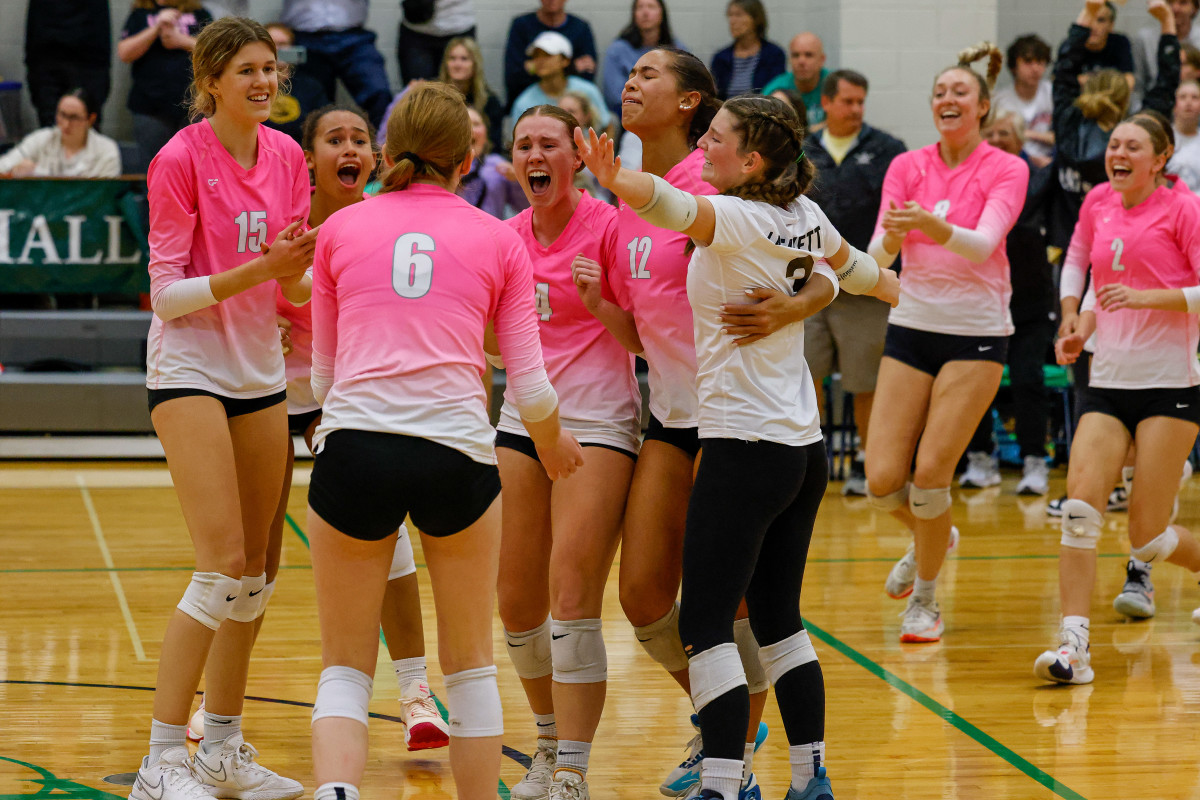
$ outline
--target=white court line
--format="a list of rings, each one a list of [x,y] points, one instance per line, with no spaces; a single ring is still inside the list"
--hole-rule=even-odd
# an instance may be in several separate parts
[[[93,527],[94,534],[111,581],[135,651],[136,659],[140,662],[146,661],[146,655],[132,616],[119,575],[116,571],[102,528],[89,491],[82,475],[77,475],[77,481],[85,507]]]

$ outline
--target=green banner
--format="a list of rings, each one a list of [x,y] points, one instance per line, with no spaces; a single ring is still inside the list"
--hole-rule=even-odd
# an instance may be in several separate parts
[[[0,293],[135,293],[148,291],[148,251],[145,221],[145,181],[140,179],[0,179]]]

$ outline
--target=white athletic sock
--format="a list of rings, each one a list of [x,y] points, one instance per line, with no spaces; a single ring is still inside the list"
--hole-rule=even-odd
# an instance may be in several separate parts
[[[1063,628],[1077,635],[1085,647],[1089,644],[1089,618],[1081,616],[1064,616],[1062,622]]]
[[[937,579],[927,581],[917,577],[914,582],[913,593],[913,598],[926,605],[932,604],[935,600],[936,583]]]
[[[725,800],[737,800],[741,787],[744,768],[743,762],[737,760],[706,757],[703,761],[702,768],[702,789],[710,789],[719,792]]]
[[[534,714],[535,722],[537,730],[537,734],[539,738],[557,739],[557,730],[556,725],[555,716],[552,712],[551,714],[542,715]]]
[[[186,746],[186,735],[187,725],[171,725],[152,719],[149,755],[149,760],[151,764],[155,763],[160,760],[165,751],[174,747]]]
[[[219,749],[226,739],[241,732],[242,716],[225,716],[213,713],[206,708],[204,713],[205,721],[204,739],[202,743],[203,752],[207,754]]]
[[[416,680],[428,683],[426,661],[424,656],[394,660],[392,664],[398,681],[401,692],[407,689],[411,682]]]
[[[359,800],[359,791],[357,787],[351,784],[343,782],[331,782],[322,785],[315,790],[314,795],[314,800]]]
[[[825,742],[821,741],[807,744],[789,746],[789,760],[792,771],[791,787],[798,792],[803,792],[811,779],[815,777],[818,769],[824,765],[825,757]]]
[[[745,744],[744,755],[743,783],[748,780],[752,772],[752,768],[755,749],[755,742],[749,742]]]
[[[578,772],[581,776],[586,776],[592,743],[586,742],[559,739],[556,763],[556,770],[565,768]]]

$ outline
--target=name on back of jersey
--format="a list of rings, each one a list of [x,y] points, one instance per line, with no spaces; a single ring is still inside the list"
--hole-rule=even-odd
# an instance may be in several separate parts
[[[812,252],[821,248],[821,226],[819,225],[798,236],[787,237],[777,234],[773,231],[766,234],[767,238],[776,245],[801,250]]]

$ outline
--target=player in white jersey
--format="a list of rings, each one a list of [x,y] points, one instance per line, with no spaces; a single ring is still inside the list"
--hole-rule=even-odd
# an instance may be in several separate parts
[[[679,631],[689,658],[690,686],[706,748],[701,781],[687,797],[730,800],[737,797],[744,777],[743,736],[749,712],[746,677],[734,641],[733,624],[739,602],[745,596],[764,668],[774,687],[788,737],[792,776],[788,800],[833,800],[824,766],[824,691],[819,664],[800,617],[799,599],[803,570],[817,509],[827,481],[827,466],[813,383],[803,356],[803,325],[794,324],[773,336],[740,347],[726,334],[718,313],[724,304],[746,299],[750,289],[762,286],[805,297],[811,314],[828,304],[838,292],[839,278],[854,292],[899,296],[894,273],[884,280],[873,258],[847,245],[817,206],[801,195],[816,172],[803,155],[804,130],[794,110],[774,98],[744,97],[728,100],[698,144],[706,155],[703,176],[722,195],[700,197],[681,191],[657,176],[620,169],[608,139],[577,138],[586,163],[601,182],[653,224],[688,234],[698,245],[689,269],[688,294],[692,306],[698,365],[699,434],[704,449],[688,511]]]
[[[211,796],[252,800],[283,800],[301,795],[302,785],[257,765],[241,731],[241,714],[256,620],[263,612],[268,529],[282,486],[287,437],[283,362],[274,315],[277,285],[293,303],[307,302],[308,292],[302,280],[313,255],[316,232],[298,232],[308,213],[308,181],[302,151],[292,139],[262,126],[279,86],[275,45],[268,32],[252,20],[231,17],[209,25],[199,34],[193,53],[193,110],[205,118],[181,131],[158,153],[149,170],[151,296],[155,314],[148,339],[147,378],[152,421],[162,444],[196,553],[196,571],[167,628],[161,651],[148,757],[143,760],[130,795],[133,800],[199,800]],[[188,757],[185,735],[191,702],[211,651],[207,680],[206,740],[193,758]]]

